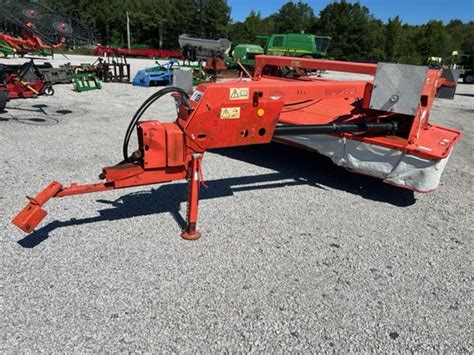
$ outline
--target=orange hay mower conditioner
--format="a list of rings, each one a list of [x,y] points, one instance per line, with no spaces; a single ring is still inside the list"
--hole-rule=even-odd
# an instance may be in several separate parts
[[[152,95],[139,109],[132,119],[125,136],[123,149],[124,161],[115,166],[102,168],[102,183],[64,186],[54,181],[29,202],[25,208],[14,218],[13,223],[26,232],[31,232],[47,214],[41,207],[51,198],[181,180],[189,181],[187,225],[181,236],[187,239],[197,239],[200,235],[197,228],[199,189],[203,182],[201,163],[205,152],[210,149],[268,143],[272,140],[313,150],[330,157],[336,164],[359,173],[375,176],[395,185],[424,192],[435,189],[454,145],[461,136],[459,132],[429,123],[430,111],[436,96],[453,98],[456,82],[450,72],[444,73],[424,67],[392,64],[369,64],[283,57],[257,56],[254,78],[199,85],[190,97],[180,88],[165,88]],[[162,96],[173,93],[177,106],[177,118],[175,122],[139,121],[147,108]],[[326,70],[373,75],[375,80],[335,80],[312,78],[305,74],[313,70]],[[140,145],[131,155],[128,151],[129,138],[136,127]]]

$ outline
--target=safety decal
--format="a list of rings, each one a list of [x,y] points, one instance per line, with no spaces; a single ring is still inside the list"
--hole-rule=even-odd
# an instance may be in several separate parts
[[[203,95],[203,92],[198,91],[196,90],[191,97],[191,100],[197,102],[199,102]]]
[[[236,119],[240,118],[240,107],[228,107],[224,108],[221,108],[221,112],[220,117],[222,119]]]
[[[232,100],[241,100],[248,99],[249,97],[249,88],[230,88],[229,99]]]

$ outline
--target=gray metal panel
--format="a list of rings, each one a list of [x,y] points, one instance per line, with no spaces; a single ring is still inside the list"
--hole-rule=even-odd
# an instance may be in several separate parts
[[[437,98],[450,99],[454,99],[455,94],[458,80],[460,75],[461,70],[459,69],[442,69],[442,77],[455,84],[451,87],[445,86],[443,86],[437,90],[436,96]]]
[[[421,98],[423,86],[425,82],[428,68],[427,67],[410,65],[386,63],[378,63],[370,104],[370,109],[409,115],[415,115]]]
[[[174,69],[173,76],[173,86],[177,87],[182,89],[189,94],[191,94],[193,90],[193,73],[191,69],[186,68],[183,68],[179,69]]]
[[[71,77],[73,73],[73,69],[59,68],[49,68],[47,69],[40,69],[40,71],[44,77],[44,80],[53,84],[63,84],[72,83],[72,79]]]

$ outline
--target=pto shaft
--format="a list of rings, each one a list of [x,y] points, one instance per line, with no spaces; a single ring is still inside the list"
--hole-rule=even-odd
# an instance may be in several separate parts
[[[365,132],[376,133],[381,133],[385,134],[390,133],[395,133],[398,129],[398,123],[393,121],[391,122],[379,123],[346,123],[338,124],[334,123],[318,125],[294,126],[284,125],[286,126],[277,126],[274,134],[278,136],[310,134],[320,134],[343,133],[361,133]]]

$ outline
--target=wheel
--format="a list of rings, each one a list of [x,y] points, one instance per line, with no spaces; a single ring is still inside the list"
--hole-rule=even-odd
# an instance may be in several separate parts
[[[6,103],[8,100],[8,93],[6,91],[0,90],[0,113],[3,112],[6,105]]]
[[[467,84],[471,84],[474,83],[474,74],[468,74],[464,76],[463,81],[463,82]]]
[[[54,95],[54,91],[53,86],[49,83],[47,84],[45,84],[45,86],[43,90],[44,95],[49,96],[50,96]]]

